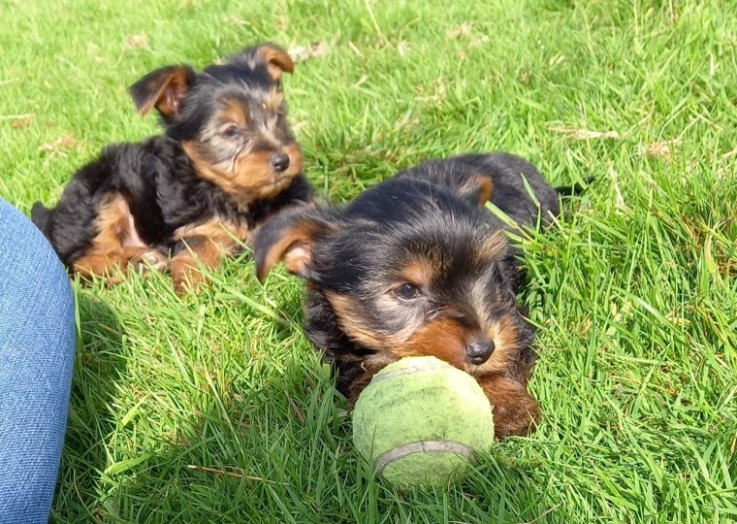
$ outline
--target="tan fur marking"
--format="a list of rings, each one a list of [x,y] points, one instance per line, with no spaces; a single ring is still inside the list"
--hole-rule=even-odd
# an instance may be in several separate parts
[[[284,101],[284,97],[283,93],[277,90],[273,90],[264,98],[264,104],[266,109],[271,112],[276,112],[280,108]]]
[[[236,100],[227,101],[223,110],[219,116],[222,124],[229,123],[233,123],[243,127],[247,126],[249,119],[248,114],[242,103]]]
[[[270,163],[271,159],[276,153],[271,151],[258,151],[241,155],[236,162],[236,177],[232,180],[235,187],[254,195],[258,198],[271,198],[286,188],[291,181],[292,176],[275,172]],[[289,173],[296,175],[293,169],[288,169]]]
[[[246,225],[241,223],[233,223],[216,217],[202,223],[189,224],[176,230],[173,235],[174,240],[186,240],[186,238],[196,236],[205,236],[218,239],[222,237],[226,237],[232,240],[235,239],[243,243],[248,238],[250,231]]]
[[[290,144],[281,149],[290,157],[290,165],[286,171],[279,173],[274,170],[270,162],[276,151],[245,152],[238,155],[234,162],[223,164],[212,165],[204,160],[199,153],[195,142],[184,142],[182,146],[201,177],[217,185],[230,195],[234,200],[242,205],[246,205],[255,200],[273,198],[289,186],[293,178],[302,172],[303,160],[301,150],[297,144]],[[234,166],[233,170],[229,169]]]
[[[267,66],[269,73],[276,82],[280,81],[282,77],[283,72],[292,73],[294,69],[294,64],[290,56],[283,50],[275,46],[270,46],[267,45],[259,47],[258,54],[267,62]]]
[[[224,173],[211,164],[205,161],[198,152],[196,143],[194,141],[182,142],[183,149],[194,165],[195,169],[202,178],[211,182],[221,187],[228,192],[229,183],[228,180],[234,175]]]
[[[535,399],[526,390],[524,385],[511,379],[501,372],[482,376],[477,379],[493,407],[493,414],[496,439],[502,439],[515,435],[525,435],[532,431],[540,418],[540,409]]]
[[[429,287],[432,281],[434,273],[434,266],[430,260],[419,258],[414,260],[413,260],[400,269],[400,273],[405,280],[407,282],[420,287],[425,288]]]
[[[283,147],[283,151],[289,156],[290,160],[290,167],[287,171],[293,176],[302,173],[304,165],[304,161],[303,156],[301,149],[298,144],[293,142]]]
[[[421,320],[415,317],[408,317],[401,330],[391,333],[380,333],[362,314],[357,300],[351,296],[332,293],[326,293],[325,295],[336,315],[339,325],[349,338],[361,345],[372,349],[380,353],[370,358],[378,362],[387,363],[405,355],[403,353],[404,349],[413,335]],[[396,299],[389,299],[379,299],[378,306],[386,315],[401,314],[401,305],[397,311]]]
[[[346,296],[328,293],[327,297],[337,316],[341,328],[351,339],[364,346],[397,358],[412,356],[432,355],[475,376],[506,370],[516,357],[518,349],[517,332],[511,317],[503,317],[501,321],[494,324],[483,333],[463,326],[453,318],[442,316],[425,324],[414,332],[400,331],[389,336],[376,333],[368,322],[362,318],[354,300]],[[468,342],[484,334],[493,341],[495,348],[488,360],[479,366],[470,363],[466,350]]]
[[[451,181],[452,186],[459,194],[464,196],[477,195],[479,207],[484,207],[491,197],[493,187],[493,183],[490,176],[477,172],[467,178],[455,179]]]
[[[478,175],[479,193],[479,207],[484,207],[486,203],[490,198],[493,190],[493,186],[492,179],[489,177],[481,175]]]
[[[466,339],[469,335],[460,324],[452,319],[442,317],[428,323],[416,331],[403,347],[397,348],[396,353],[402,357],[411,356],[432,355],[460,369],[466,369]]]
[[[480,246],[479,246],[477,251],[480,262],[486,263],[501,259],[506,255],[508,244],[504,235],[501,231],[497,231],[492,235],[486,238]]]
[[[269,247],[265,257],[257,269],[257,278],[262,282],[275,264],[282,260],[289,271],[294,274],[304,275],[306,268],[311,261],[311,251],[312,241],[317,231],[316,225],[308,221],[304,221],[289,230],[275,243]]]
[[[166,257],[162,254],[142,241],[135,229],[134,220],[127,202],[121,194],[109,194],[98,209],[96,224],[98,232],[86,253],[72,264],[72,271],[86,278],[90,278],[94,276],[107,276],[109,282],[119,282],[121,278],[108,276],[118,267],[124,274],[127,270],[127,263],[133,263],[140,266],[145,263],[152,266],[156,269],[160,269],[166,266]]]
[[[200,265],[205,268],[216,268],[224,257],[231,256],[248,237],[250,232],[246,224],[235,224],[222,221],[216,217],[204,223],[187,225],[174,232],[174,239],[186,243],[190,249],[184,249],[175,255],[171,261],[171,272],[175,290],[179,293],[197,288],[201,283],[205,281],[205,277],[200,270]]]
[[[354,299],[345,295],[330,293],[326,293],[326,297],[337,316],[338,322],[343,330],[349,338],[365,347],[382,352],[393,346],[391,338],[382,335],[375,332],[372,328],[361,316]]]
[[[139,113],[144,116],[154,107],[163,115],[168,117],[172,116],[178,112],[180,103],[189,87],[189,81],[190,71],[186,68],[181,68],[173,69],[168,75],[151,79],[147,85],[147,91],[150,93],[143,104],[138,109]]]

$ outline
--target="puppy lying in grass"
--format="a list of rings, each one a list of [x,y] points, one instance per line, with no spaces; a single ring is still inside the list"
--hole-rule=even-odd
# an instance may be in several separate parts
[[[430,162],[404,171],[363,193],[343,208],[323,204],[294,207],[259,227],[252,238],[259,280],[263,280],[275,264],[282,260],[289,271],[307,281],[306,334],[337,372],[337,387],[353,403],[375,373],[391,362],[408,356],[433,355],[471,374],[478,380],[493,406],[496,437],[527,434],[541,415],[537,403],[526,389],[536,357],[531,347],[535,333],[515,301],[524,279],[519,250],[509,246],[504,231],[511,228],[484,207],[489,200],[522,227],[537,227],[559,214],[558,192],[549,186],[531,163],[507,153],[464,155]]]
[[[204,280],[197,266],[215,267],[223,257],[236,254],[255,226],[287,205],[310,200],[312,191],[302,172],[303,156],[289,129],[281,83],[282,73],[293,71],[293,62],[285,51],[270,43],[247,48],[222,65],[211,65],[199,73],[187,65],[166,66],[149,73],[131,87],[131,96],[142,116],[154,108],[160,114],[165,133],[139,143],[110,145],[99,157],[77,171],[54,208],[48,209],[38,202],[32,208],[32,221],[43,231],[70,272],[87,277],[101,276],[111,280],[114,269],[143,268],[170,269],[176,291],[182,291]]]

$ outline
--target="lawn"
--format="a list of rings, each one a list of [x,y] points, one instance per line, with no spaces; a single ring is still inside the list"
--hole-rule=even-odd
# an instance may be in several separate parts
[[[520,297],[537,327],[539,360],[531,386],[545,414],[536,434],[499,443],[463,484],[441,491],[402,493],[373,479],[351,445],[351,420],[344,399],[334,392],[329,373],[300,330],[302,284],[279,268],[260,286],[247,253],[216,271],[206,292],[176,297],[167,276],[134,277],[115,287],[75,283],[80,335],[67,437],[52,521],[56,523],[211,523],[250,522],[297,523],[453,523],[725,522],[737,520],[737,6],[727,1],[555,0],[440,1],[372,0],[175,0],[114,2],[110,0],[0,0],[0,195],[27,213],[35,200],[54,203],[73,170],[111,141],[134,141],[158,132],[155,117],[139,118],[125,88],[156,66],[185,62],[199,68],[260,40],[309,51],[284,83],[293,129],[304,149],[307,175],[320,192],[339,202],[423,159],[468,151],[505,150],[528,157],[556,186],[593,180],[584,193],[565,202],[565,216],[547,232],[524,239],[530,283]]]

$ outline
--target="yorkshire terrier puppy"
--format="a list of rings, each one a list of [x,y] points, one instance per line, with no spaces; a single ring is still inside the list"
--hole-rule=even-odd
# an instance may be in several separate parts
[[[197,266],[216,267],[222,258],[237,252],[258,224],[289,204],[311,200],[311,189],[303,173],[303,155],[289,129],[281,83],[283,72],[293,72],[293,62],[285,51],[271,43],[247,48],[221,65],[211,65],[199,73],[187,65],[165,66],[146,75],[129,88],[133,101],[142,116],[154,108],[159,112],[165,134],[141,142],[108,146],[97,159],[78,170],[64,190],[57,205],[51,210],[36,202],[32,210],[32,221],[43,231],[70,272],[86,276],[109,276],[113,268],[170,268],[176,291],[184,291],[204,280]]]
[[[475,376],[493,405],[496,438],[528,434],[541,413],[527,386],[536,356],[531,347],[535,333],[515,301],[524,277],[518,249],[509,245],[504,231],[509,228],[484,207],[488,199],[525,229],[544,224],[559,213],[558,193],[548,185],[532,165],[517,156],[497,153],[468,155],[423,163],[364,192],[344,208],[310,205],[294,207],[258,228],[252,238],[259,280],[264,278],[278,261],[283,261],[290,272],[308,281],[305,332],[337,373],[337,388],[353,403],[374,374],[389,363],[408,356],[433,355]]]

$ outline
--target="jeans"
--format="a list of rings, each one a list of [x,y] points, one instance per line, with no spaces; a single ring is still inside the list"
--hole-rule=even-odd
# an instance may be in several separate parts
[[[53,250],[40,231],[18,211],[0,199],[0,524],[48,522],[62,451],[70,393],[75,344],[75,310],[73,296],[67,275]]]

